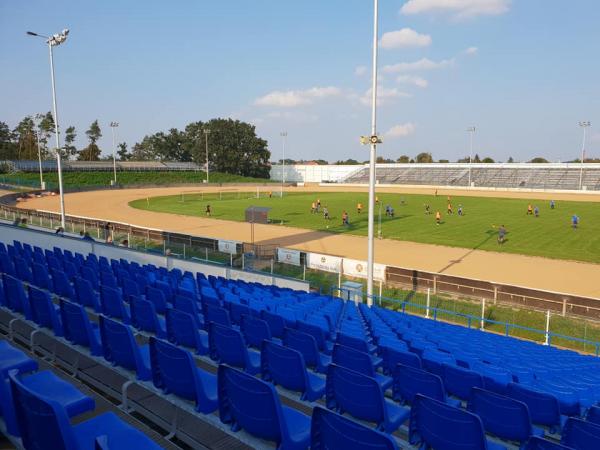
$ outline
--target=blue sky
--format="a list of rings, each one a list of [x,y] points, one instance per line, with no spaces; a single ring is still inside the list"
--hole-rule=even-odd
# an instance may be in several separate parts
[[[100,144],[105,154],[111,150],[109,121],[120,121],[119,140],[133,144],[146,134],[216,117],[233,117],[255,123],[259,135],[267,139],[276,159],[281,158],[281,130],[288,131],[287,156],[298,159],[367,159],[367,151],[357,140],[371,128],[369,99],[373,1],[369,0],[283,0],[155,1],[0,0],[0,119],[14,126],[24,115],[50,110],[51,102],[47,49],[42,41],[25,35],[27,29],[48,35],[69,27],[71,32],[66,43],[55,50],[60,123],[65,127],[74,124],[79,132],[79,146],[84,144],[84,130],[97,118],[105,132]],[[467,127],[476,125],[475,152],[502,160],[526,160],[539,155],[562,161],[578,157],[581,147],[580,120],[592,121],[586,154],[600,156],[600,60],[597,56],[600,39],[600,3],[596,0],[380,0],[380,100],[378,128],[385,141],[378,149],[380,155],[394,158],[428,151],[438,158],[456,159],[468,153]]]

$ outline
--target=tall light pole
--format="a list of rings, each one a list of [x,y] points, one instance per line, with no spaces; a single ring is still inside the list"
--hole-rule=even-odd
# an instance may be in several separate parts
[[[367,302],[368,306],[372,306],[373,300],[374,249],[374,227],[375,205],[376,157],[376,150],[377,144],[382,142],[377,133],[376,122],[377,114],[377,69],[378,47],[378,0],[374,0],[373,33],[372,74],[372,99],[371,132],[371,136],[361,136],[361,143],[365,145],[370,144],[369,186],[368,213],[368,250],[367,273]]]
[[[471,168],[472,159],[473,151],[473,139],[476,128],[477,127],[473,126],[467,129],[467,131],[470,135],[470,146],[469,161],[468,182],[468,186],[470,189],[471,185],[471,181],[472,177]]]
[[[579,180],[579,190],[583,189],[582,188],[583,176],[583,172],[585,156],[586,134],[586,129],[591,126],[591,122],[589,121],[581,121],[583,122],[579,122],[579,126],[583,129],[583,139],[581,157],[580,179]]]
[[[284,131],[279,134],[282,138],[282,158],[283,156],[282,163],[282,173],[281,192],[281,196],[283,199],[283,189],[285,182],[285,149],[286,139],[288,134],[287,131]]]
[[[208,142],[208,136],[211,132],[211,130],[209,129],[203,129],[203,132],[205,136],[205,142],[206,162],[206,182],[208,185],[209,181],[209,163]]]
[[[57,105],[55,83],[54,65],[53,60],[53,47],[62,44],[66,39],[69,33],[69,29],[65,29],[59,34],[55,34],[49,37],[32,32],[28,30],[27,35],[38,37],[45,39],[49,50],[50,65],[52,92],[53,104],[53,117],[55,126],[56,152],[57,167],[58,173],[61,219],[61,225],[64,230],[65,226],[65,216],[64,197],[60,149],[59,122],[57,112]]]
[[[112,131],[113,149],[113,172],[114,178],[113,185],[116,186],[117,184],[116,158],[116,129],[119,125],[119,123],[114,121],[109,123]]]

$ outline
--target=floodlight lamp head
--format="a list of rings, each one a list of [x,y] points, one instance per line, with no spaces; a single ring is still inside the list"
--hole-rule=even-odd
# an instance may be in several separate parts
[[[68,35],[70,30],[68,29],[64,29],[63,28],[62,33],[65,37]]]

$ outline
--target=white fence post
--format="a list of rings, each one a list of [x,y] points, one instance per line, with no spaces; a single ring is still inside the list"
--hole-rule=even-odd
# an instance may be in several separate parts
[[[275,260],[271,259],[271,274],[273,274],[274,268],[274,261]]]
[[[550,316],[551,314],[549,310],[547,310],[546,319],[545,339],[544,345],[549,345],[549,332],[550,320]]]
[[[379,285],[379,304],[381,307],[382,299],[383,282],[384,281],[380,280]]]
[[[242,270],[246,269],[245,268],[245,255],[246,254],[242,253]]]
[[[230,253],[230,267],[233,267],[233,253]]]
[[[483,298],[482,301],[482,307],[481,318],[480,329],[483,331],[485,328],[485,323],[484,319],[485,315],[485,298]]]
[[[429,288],[427,289],[426,306],[426,318],[429,318],[430,314],[430,295],[431,289]]]
[[[303,281],[307,280],[306,279],[306,263],[304,263],[303,268]]]

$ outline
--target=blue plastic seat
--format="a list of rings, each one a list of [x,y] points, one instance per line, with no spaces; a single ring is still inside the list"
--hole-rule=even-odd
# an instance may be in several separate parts
[[[205,306],[205,323],[213,322],[220,325],[227,327],[233,327],[227,310],[223,308],[210,305]]]
[[[72,343],[90,348],[92,355],[98,356],[102,356],[102,347],[100,333],[97,324],[91,323],[82,305],[77,304],[61,299],[60,302],[60,309],[63,328],[65,338]]]
[[[22,281],[29,283],[33,283],[33,276],[28,262],[24,259],[20,257],[15,257],[13,260],[17,279],[18,277]]]
[[[42,289],[53,291],[54,289],[50,275],[44,264],[44,265],[35,262],[32,264],[33,284]]]
[[[553,442],[536,436],[531,436],[524,448],[524,450],[574,450],[570,447],[567,447],[558,443]]]
[[[424,369],[428,371],[437,375],[442,376],[442,365],[455,365],[456,361],[454,357],[447,353],[437,350],[426,350],[423,352],[422,359]]]
[[[121,292],[117,289],[105,286],[102,286],[100,291],[101,297],[102,311],[106,316],[122,320],[126,324],[130,324],[130,310],[129,305],[125,304]]]
[[[72,301],[76,301],[76,295],[72,285],[70,281],[62,270],[63,269],[52,269],[51,272],[52,276],[52,280],[55,294],[61,297],[66,298]]]
[[[154,304],[157,314],[165,314],[167,306],[167,301],[164,292],[160,289],[154,287],[148,286],[146,289],[146,299],[150,301]]]
[[[93,284],[88,280],[84,278],[80,277],[74,277],[74,283],[75,291],[78,303],[84,306],[92,308],[98,313],[100,313],[102,309],[98,293],[94,289]]]
[[[261,313],[261,318],[267,322],[273,335],[278,338],[283,339],[284,334],[286,327],[286,320],[282,316],[266,310],[262,310]],[[292,325],[295,326],[295,323]]]
[[[325,393],[325,379],[307,371],[302,354],[296,350],[288,348],[273,342],[266,340],[262,342],[261,357],[261,375],[263,380],[272,382],[294,391],[302,392],[301,400],[314,401],[322,397]]]
[[[392,378],[376,372],[373,363],[372,355],[365,353],[354,348],[343,346],[345,345],[336,344],[333,349],[332,362],[338,365],[346,367],[375,379],[381,387],[384,392],[392,385]]]
[[[219,386],[219,416],[221,421],[231,425],[232,432],[242,429],[259,438],[277,442],[277,450],[303,450],[309,447],[310,435],[310,418],[297,410],[281,405],[279,398],[273,386],[268,383],[227,365],[220,365],[218,370]]]
[[[512,383],[507,386],[507,396],[520,401],[524,403],[528,406],[531,419],[533,423],[550,427],[550,433],[560,430],[566,419],[565,417],[560,415],[560,412],[558,400],[552,395],[544,392],[538,391],[533,388],[525,386],[516,383]]]
[[[470,399],[468,403],[468,410],[479,416],[484,426],[485,431],[505,440],[514,441],[524,444],[530,436],[544,437],[543,430],[533,427],[528,408],[526,404],[517,400],[489,391],[478,388],[473,388]]]
[[[311,441],[310,446],[311,450],[325,450],[337,448],[347,450],[398,450],[398,447],[393,438],[389,435],[367,427],[363,425],[336,413],[317,406],[313,410],[311,421]]]
[[[31,320],[31,313],[29,301],[25,292],[23,283],[19,280],[7,274],[2,274],[5,301],[7,307],[14,311],[22,313],[27,319]]]
[[[331,355],[333,348],[333,343],[327,340],[326,332],[320,327],[304,321],[297,321],[297,330],[311,335],[315,338],[319,351],[323,352],[328,355]]]
[[[50,329],[57,336],[62,337],[64,333],[59,313],[59,309],[53,302],[48,292],[31,286],[29,288],[29,298],[32,320],[38,325]]]
[[[104,434],[111,448],[118,449],[136,448],[136,450],[157,450],[161,448],[141,432],[127,424],[112,413],[106,413],[92,418],[71,427],[66,413],[59,403],[35,392],[20,381],[15,376],[11,376],[11,387],[13,395],[17,419],[24,447],[34,449],[71,450],[94,449],[96,437]]]
[[[191,354],[187,351],[167,342],[151,337],[149,342],[153,384],[166,394],[170,393],[194,401],[196,410],[205,414],[210,414],[218,408],[217,377],[197,367]]]
[[[414,353],[404,350],[398,348],[394,348],[390,346],[382,346],[383,367],[386,374],[391,375],[394,371],[397,364],[402,364],[406,366],[414,367],[420,369],[422,368],[422,363],[420,357]]]
[[[376,423],[378,430],[392,433],[409,419],[410,412],[407,408],[401,407],[385,399],[380,385],[375,379],[352,370],[332,363],[328,368],[326,384],[326,403],[328,408],[336,410],[342,414],[346,412],[358,419]]]
[[[483,378],[480,374],[471,370],[453,365],[443,364],[442,367],[442,378],[444,382],[444,385],[448,393],[466,401],[471,397],[471,390],[473,387],[482,388],[484,387]]]
[[[194,349],[197,354],[206,356],[209,352],[209,341],[207,332],[201,329],[195,316],[180,310],[169,308],[166,311],[166,324],[168,340],[173,343]]]
[[[133,296],[130,303],[131,321],[133,326],[140,330],[153,333],[159,338],[163,339],[167,338],[165,318],[157,316],[154,304],[152,302],[139,297]]]
[[[411,409],[409,431],[409,442],[413,445],[419,445],[423,448],[430,448],[448,450],[506,450],[506,447],[486,439],[482,422],[479,417],[469,412],[421,395],[417,394],[413,402]]]
[[[441,378],[437,375],[424,370],[398,364],[393,375],[393,396],[394,400],[412,404],[416,395],[420,394],[457,407],[462,404],[459,400],[448,398]]]
[[[261,319],[247,315],[241,316],[240,329],[244,337],[246,344],[255,348],[260,349],[264,340],[272,340],[272,336],[267,322]]]
[[[100,315],[99,320],[100,329],[104,358],[113,364],[136,372],[138,380],[149,380],[151,376],[150,370],[149,351],[148,345],[138,346],[129,326]]]
[[[312,335],[296,330],[289,328],[285,328],[283,339],[284,346],[295,349],[303,355],[307,367],[311,368],[320,373],[326,373],[328,367],[331,362],[331,357],[320,353],[315,339]]]
[[[576,450],[585,450],[600,449],[600,426],[577,418],[570,417],[566,422],[563,428],[561,438],[561,444]]]
[[[251,310],[247,305],[243,305],[235,302],[228,303],[229,308],[230,318],[233,323],[237,325],[241,325],[242,316],[247,315],[251,315]]]
[[[260,355],[259,353],[246,348],[246,344],[240,331],[212,322],[209,323],[209,340],[210,356],[213,360],[243,369],[247,372],[254,375],[260,373]]]
[[[377,345],[369,344],[365,338],[362,338],[345,333],[340,332],[336,337],[336,343],[344,346],[353,348],[364,353],[374,353],[377,349]]]
[[[100,287],[99,279],[96,271],[87,265],[83,265],[80,269],[80,273],[82,278],[89,282],[94,290],[98,291]]]

